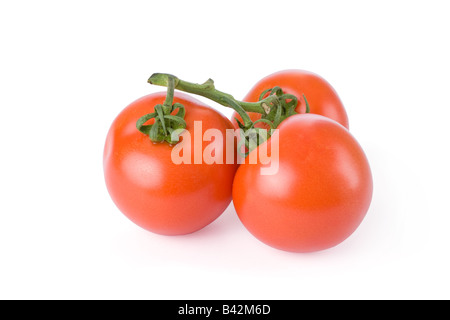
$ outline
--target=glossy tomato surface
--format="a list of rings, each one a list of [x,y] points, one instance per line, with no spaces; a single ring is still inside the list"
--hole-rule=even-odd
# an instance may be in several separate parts
[[[336,121],[348,129],[349,125],[348,117],[345,109],[338,95],[332,86],[322,77],[314,73],[303,70],[284,70],[272,74],[260,80],[248,93],[243,100],[247,102],[255,102],[259,100],[259,97],[264,90],[278,86],[282,88],[284,92],[295,95],[300,100],[295,111],[303,114],[306,110],[306,105],[302,95],[305,95],[310,108],[310,113],[322,115]],[[235,118],[242,120],[238,114],[234,113],[232,117],[233,124],[238,128]],[[252,120],[259,119],[261,115],[250,113]],[[258,125],[263,127],[263,124]]]
[[[128,105],[117,117],[112,124],[108,133],[104,150],[104,174],[107,188],[115,204],[128,218],[141,227],[153,232],[166,235],[179,235],[194,232],[204,227],[216,219],[227,207],[231,201],[232,183],[236,168],[235,164],[218,163],[208,164],[202,159],[196,165],[194,157],[209,148],[217,159],[221,158],[225,159],[225,150],[227,142],[220,139],[212,139],[202,142],[203,134],[209,129],[214,129],[225,137],[225,130],[233,128],[231,122],[218,112],[199,101],[185,94],[175,92],[174,102],[182,103],[186,109],[186,129],[191,135],[190,142],[183,137],[181,143],[185,143],[184,152],[178,151],[181,155],[190,150],[190,163],[175,164],[172,160],[172,152],[175,147],[165,142],[154,143],[145,135],[136,129],[136,121],[142,116],[154,111],[154,105],[164,103],[166,93],[162,92],[145,96]],[[201,121],[201,127],[194,136],[194,121]]]
[[[256,153],[262,145],[255,149],[240,166],[235,176],[233,190],[233,200],[236,211],[244,226],[257,238],[268,245],[281,250],[296,252],[309,252],[322,250],[335,246],[343,241],[355,231],[365,216],[372,198],[372,176],[368,161],[362,148],[345,127],[321,115],[306,114],[291,116],[280,125],[278,130],[266,144],[271,163],[264,164],[259,160],[252,164],[252,153]],[[261,168],[271,168],[272,174],[262,174]],[[275,144],[270,142],[279,139],[278,152]]]

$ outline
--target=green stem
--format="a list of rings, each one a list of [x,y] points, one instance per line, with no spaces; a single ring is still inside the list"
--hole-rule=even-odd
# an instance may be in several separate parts
[[[164,115],[168,115],[172,111],[173,99],[174,97],[175,81],[174,77],[168,77],[167,82],[167,93],[166,98],[163,104],[163,109]]]
[[[204,84],[198,84],[182,80],[172,75],[161,73],[155,73],[147,80],[151,84],[168,87],[173,84],[175,89],[186,92],[202,96],[214,101],[222,105],[233,108],[241,117],[244,122],[244,126],[247,128],[251,126],[252,122],[246,112],[253,112],[260,113],[264,115],[270,113],[270,105],[275,105],[279,103],[278,99],[274,94],[258,102],[245,102],[237,100],[231,95],[220,91],[215,88],[213,80],[209,78]]]
[[[155,73],[147,80],[151,84],[167,87],[167,93],[166,98],[163,104],[159,104],[154,107],[154,112],[143,116],[137,121],[136,125],[137,129],[143,133],[148,135],[152,141],[166,141],[171,144],[179,142],[179,129],[185,129],[187,124],[184,119],[185,109],[183,105],[179,103],[173,104],[175,89],[205,97],[222,105],[233,109],[238,113],[241,118],[243,123],[236,118],[236,120],[241,130],[242,138],[240,143],[245,145],[249,152],[267,138],[265,129],[255,127],[255,124],[261,122],[266,124],[272,129],[276,129],[281,122],[288,117],[297,113],[295,110],[298,103],[298,98],[291,94],[284,93],[281,87],[270,88],[262,92],[257,102],[248,102],[236,100],[232,95],[220,91],[215,88],[213,80],[209,79],[202,84],[198,84],[182,80],[170,74],[159,73]],[[254,122],[249,117],[248,112],[261,113],[261,118]],[[154,124],[150,125],[145,125],[146,121],[155,118]],[[309,113],[309,105],[304,96],[306,107],[306,112]],[[179,109],[176,115],[170,114],[177,109]],[[269,135],[273,132],[271,129]]]

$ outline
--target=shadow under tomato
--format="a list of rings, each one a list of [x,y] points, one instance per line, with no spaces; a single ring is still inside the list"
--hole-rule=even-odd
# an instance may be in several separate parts
[[[189,234],[178,236],[176,237],[191,238],[205,238],[209,239],[223,235],[228,234],[232,234],[240,228],[243,228],[237,216],[236,212],[234,208],[233,202],[231,202],[225,211],[215,220],[208,225],[201,229],[195,232]]]

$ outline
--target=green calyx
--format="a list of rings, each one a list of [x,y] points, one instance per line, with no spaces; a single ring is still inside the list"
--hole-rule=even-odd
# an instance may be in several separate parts
[[[259,97],[259,101],[265,101],[269,97],[274,96],[278,98],[276,101],[279,105],[265,105],[265,109],[266,113],[261,115],[261,119],[266,123],[272,123],[272,128],[277,128],[282,121],[291,116],[298,113],[295,110],[298,104],[298,99],[295,95],[289,94],[283,92],[282,88],[278,87],[273,87],[275,88],[270,88],[262,92]],[[306,105],[306,113],[309,113],[310,109],[307,101],[305,96],[303,95]]]
[[[180,135],[186,127],[186,123],[184,119],[185,115],[185,107],[179,103],[173,103],[175,82],[175,77],[169,77],[167,85],[168,89],[166,98],[163,104],[159,104],[154,107],[154,112],[145,115],[138,119],[136,126],[138,130],[144,134],[148,135],[153,142],[160,142],[165,141],[171,144],[179,143],[179,137]],[[150,119],[154,119],[153,124],[145,125]],[[179,111],[175,114],[171,114],[177,109]]]

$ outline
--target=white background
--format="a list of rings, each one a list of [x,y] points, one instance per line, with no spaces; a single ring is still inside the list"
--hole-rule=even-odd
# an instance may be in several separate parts
[[[450,282],[449,134],[450,52],[448,6],[447,1],[222,1],[0,1],[0,299],[448,299]],[[102,163],[104,139],[112,120],[129,103],[142,96],[162,89],[145,83],[153,72],[171,73],[197,83],[213,77],[218,89],[242,98],[254,83],[271,72],[290,68],[304,69],[318,73],[330,82],[338,92],[348,112],[351,131],[366,151],[375,177],[373,202],[365,220],[352,236],[335,248],[312,254],[293,254],[272,249],[252,237],[240,223],[232,206],[216,221],[199,232],[187,236],[165,237],[144,231],[125,218],[112,203],[104,185]],[[224,114],[231,115],[231,110],[219,107]]]

